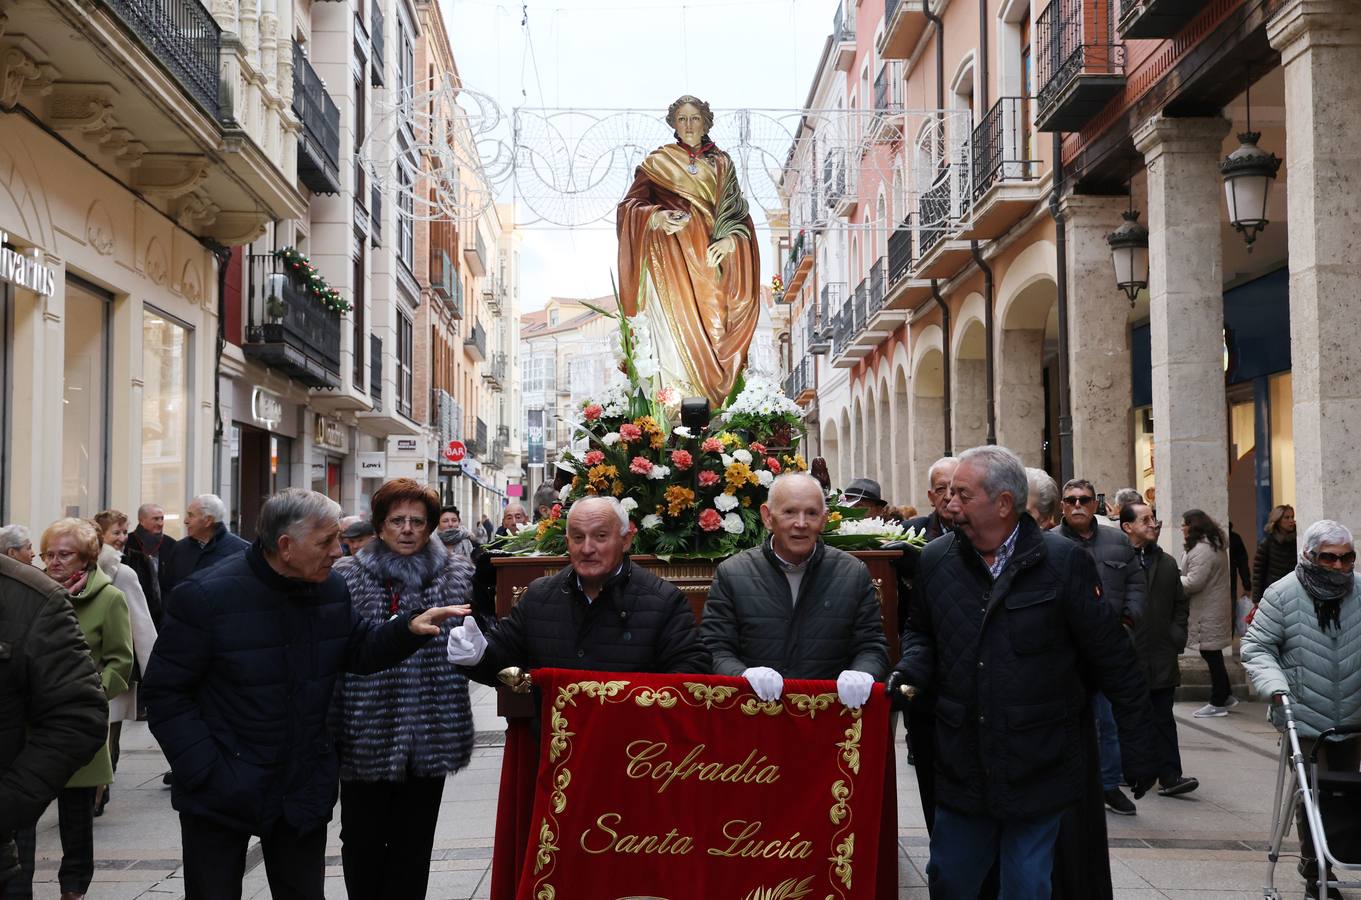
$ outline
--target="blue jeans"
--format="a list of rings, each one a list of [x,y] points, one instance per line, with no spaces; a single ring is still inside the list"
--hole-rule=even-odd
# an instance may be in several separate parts
[[[1105,695],[1097,692],[1093,697],[1093,712],[1096,726],[1101,778],[1103,790],[1112,790],[1118,788],[1122,780],[1122,763],[1117,728],[1111,705]]]
[[[1000,900],[1050,900],[1053,860],[1062,812],[1057,812],[1031,819],[1005,820],[965,815],[937,806],[930,842],[930,858],[927,868],[930,896],[935,900],[957,900],[977,897],[982,883],[995,862],[1000,858]]]

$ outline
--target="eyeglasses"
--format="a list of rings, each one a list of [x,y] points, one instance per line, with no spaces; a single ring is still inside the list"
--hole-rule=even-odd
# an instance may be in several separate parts
[[[1067,506],[1081,505],[1085,506],[1095,502],[1095,497],[1088,495],[1083,495],[1079,496],[1066,496],[1062,498],[1062,503]]]
[[[413,517],[395,516],[386,519],[386,524],[396,530],[401,530],[409,524],[414,530],[421,530],[425,528],[428,520],[423,517]]]
[[[46,562],[50,562],[58,560],[64,562],[75,558],[80,555],[78,551],[70,550],[50,550],[42,553],[41,558]]]
[[[1330,552],[1316,551],[1314,557],[1316,562],[1328,565],[1334,565],[1340,563],[1349,566],[1355,563],[1357,556],[1356,551],[1351,551],[1341,554],[1335,554]]]

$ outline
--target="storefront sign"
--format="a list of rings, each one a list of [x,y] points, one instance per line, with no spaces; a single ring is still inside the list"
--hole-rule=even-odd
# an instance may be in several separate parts
[[[56,281],[55,272],[39,258],[2,246],[9,241],[9,234],[0,230],[0,280],[7,281],[18,287],[32,291],[42,296],[50,296],[55,293]]]
[[[459,463],[439,463],[439,476],[445,476],[458,477],[462,475],[462,465]]]
[[[544,409],[530,409],[527,414],[528,465],[532,467],[541,467],[545,465],[544,422]]]
[[[322,416],[317,416],[315,425],[314,442],[317,446],[344,452],[347,448],[347,437],[345,428],[339,421]]]
[[[269,430],[275,430],[282,420],[284,411],[282,399],[278,395],[257,386],[253,391],[251,397],[251,411],[252,417],[256,423]]]
[[[381,479],[386,477],[386,454],[382,451],[357,452],[356,457],[359,476],[363,478],[372,478]]]
[[[310,480],[313,482],[325,482],[326,476],[326,463],[324,459],[320,461],[315,460],[310,463]]]
[[[519,483],[511,483],[506,485],[506,497],[523,497],[523,485]]]

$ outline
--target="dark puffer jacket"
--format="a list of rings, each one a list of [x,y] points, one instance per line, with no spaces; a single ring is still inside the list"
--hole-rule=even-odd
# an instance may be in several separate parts
[[[1180,573],[1175,560],[1154,542],[1135,552],[1140,555],[1147,582],[1147,603],[1144,618],[1136,634],[1136,649],[1143,665],[1150,690],[1173,688],[1180,683],[1179,657],[1186,647],[1189,612],[1189,600],[1181,584]]]
[[[1070,540],[1042,531],[1028,515],[1023,515],[1013,557],[995,582],[981,557],[962,534],[949,534],[931,543],[924,552],[917,586],[922,601],[906,631],[895,680],[935,693],[936,799],[939,804],[962,814],[1006,819],[1035,817],[1066,807],[1084,795],[1084,760],[1079,721],[1093,690],[1105,692],[1115,709],[1125,772],[1138,777],[1149,772],[1149,711],[1146,685],[1127,634],[1108,605],[1097,601],[1099,583],[1092,559]]]
[[[1292,532],[1283,540],[1266,534],[1257,546],[1253,564],[1252,577],[1252,601],[1259,604],[1266,589],[1281,579],[1295,571],[1298,561],[1296,534]]]
[[[366,621],[353,611],[345,581],[334,571],[320,584],[287,579],[269,566],[258,540],[247,552],[188,578],[176,588],[148,665],[143,687],[150,727],[175,772],[172,804],[177,811],[209,819],[230,829],[262,835],[281,818],[303,833],[328,822],[338,793],[338,758],[327,728],[328,711],[340,672],[372,673],[394,665],[420,648],[429,638],[411,633],[406,612],[381,625]]]
[[[1085,540],[1064,522],[1055,531],[1076,543],[1095,561],[1104,599],[1125,625],[1132,630],[1137,629],[1143,618],[1146,599],[1146,580],[1138,559],[1128,538],[1120,529],[1094,523],[1094,534]]]
[[[850,554],[818,543],[800,583],[798,603],[791,597],[789,583],[767,539],[764,545],[744,551],[718,565],[700,625],[700,636],[714,659],[714,674],[740,676],[747,668],[764,666],[777,670],[785,679],[836,679],[842,670],[860,670],[882,680],[888,670],[887,646],[879,600],[865,565]]]
[[[499,670],[509,666],[528,668],[551,667],[600,671],[709,674],[710,659],[697,638],[694,615],[680,591],[672,584],[626,559],[619,572],[608,580],[594,602],[588,602],[571,567],[532,582],[509,615],[493,624],[487,634],[488,648],[478,665],[464,669],[472,679],[495,686]]]
[[[19,827],[32,824],[71,777],[101,749],[107,736],[108,702],[66,591],[38,570],[0,554],[0,846]]]
[[[222,562],[239,556],[249,548],[249,543],[227,529],[224,523],[215,523],[212,535],[204,545],[189,536],[176,542],[168,559],[162,559],[160,578],[165,607],[169,605],[169,599],[175,587],[194,573],[208,569]]]

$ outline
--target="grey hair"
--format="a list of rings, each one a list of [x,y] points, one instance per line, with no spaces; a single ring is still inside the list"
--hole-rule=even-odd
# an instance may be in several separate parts
[[[1128,504],[1135,503],[1144,503],[1145,499],[1139,491],[1131,487],[1119,489],[1115,494],[1113,502],[1118,509]]]
[[[1041,516],[1052,522],[1058,520],[1059,492],[1057,483],[1047,472],[1041,469],[1032,467],[1025,467],[1029,496],[1033,498],[1036,507]]]
[[[1304,532],[1299,560],[1314,563],[1312,556],[1321,546],[1331,544],[1355,547],[1354,539],[1350,530],[1337,521],[1325,519],[1315,522]]]
[[[159,509],[163,511],[164,507],[160,504],[152,502],[140,504],[137,511],[137,518],[140,519],[150,514],[151,510]]]
[[[195,497],[192,502],[198,503],[203,514],[212,518],[216,524],[225,522],[227,515],[227,510],[224,502],[218,495],[206,493]]]
[[[934,476],[939,469],[948,466],[953,468],[957,467],[960,461],[958,457],[950,456],[946,456],[935,461],[928,469],[928,482],[934,480]]]
[[[825,513],[826,507],[826,497],[823,493],[821,483],[807,473],[801,472],[786,472],[774,478],[769,488],[767,496],[767,503],[770,504],[774,502],[777,490],[792,488],[798,484],[807,483],[814,486],[819,497],[821,506]]]
[[[603,503],[607,505],[620,522],[620,534],[625,536],[629,533],[630,523],[628,512],[623,507],[619,499],[612,496],[589,496],[579,500],[568,509],[567,518],[569,525],[573,516],[578,514],[581,509],[588,504]]]
[[[984,445],[965,450],[958,458],[960,464],[980,465],[986,470],[981,484],[989,500],[995,499],[1003,492],[1011,493],[1017,511],[1025,511],[1028,499],[1028,483],[1024,465],[1017,454],[1007,448],[996,445]]]
[[[0,554],[6,553],[12,550],[18,550],[32,543],[30,532],[25,526],[14,524],[0,527]]]
[[[300,488],[288,488],[269,497],[262,506],[257,523],[257,533],[266,552],[277,553],[280,538],[285,534],[293,535],[304,526],[326,525],[338,522],[342,512],[340,505],[322,493]]]

